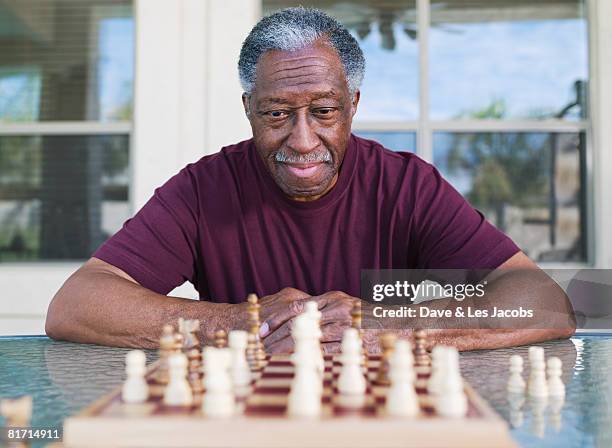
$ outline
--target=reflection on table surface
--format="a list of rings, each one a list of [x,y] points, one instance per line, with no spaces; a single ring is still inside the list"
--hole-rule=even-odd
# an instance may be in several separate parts
[[[512,435],[522,447],[611,447],[612,440],[612,335],[592,336],[576,336],[570,340],[556,341],[541,344],[546,350],[546,356],[559,356],[563,362],[563,380],[566,385],[567,393],[563,408],[557,411],[553,405],[542,406],[527,399],[523,402],[508,396],[505,390],[508,373],[508,359],[513,354],[521,354],[527,362],[527,347],[461,353],[461,366],[464,377],[507,421],[513,423]],[[25,394],[33,394],[34,404],[32,427],[61,427],[64,419],[80,410],[121,383],[124,377],[124,359],[127,349],[112,348],[52,341],[42,338],[0,338],[0,397],[13,397]],[[150,351],[147,356],[149,362],[156,358],[156,352]],[[524,374],[528,373],[528,363],[526,362]]]

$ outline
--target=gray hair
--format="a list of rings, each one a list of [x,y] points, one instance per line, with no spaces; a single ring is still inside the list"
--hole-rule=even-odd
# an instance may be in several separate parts
[[[245,93],[251,94],[256,79],[256,66],[259,59],[265,52],[272,50],[294,51],[307,47],[319,39],[325,39],[337,53],[342,63],[350,93],[355,93],[359,88],[363,79],[365,68],[365,61],[363,53],[356,40],[340,22],[318,9],[297,7],[283,9],[261,19],[251,31],[242,45],[238,66],[240,81]]]

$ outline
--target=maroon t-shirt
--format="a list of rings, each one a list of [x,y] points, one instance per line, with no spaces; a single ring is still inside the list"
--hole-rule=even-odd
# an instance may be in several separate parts
[[[509,238],[493,226],[441,177],[436,169],[413,154],[388,151],[375,142],[352,135],[336,184],[323,198],[308,202],[294,201],[285,196],[268,172],[251,140],[232,145],[187,166],[156,191],[147,204],[92,255],[123,270],[144,286],[164,295],[187,280],[193,283],[202,299],[220,302],[243,302],[250,291],[262,296],[277,292],[285,287],[294,287],[313,295],[339,289],[358,298],[360,294],[360,273],[362,269],[453,269],[494,269],[520,250]]]

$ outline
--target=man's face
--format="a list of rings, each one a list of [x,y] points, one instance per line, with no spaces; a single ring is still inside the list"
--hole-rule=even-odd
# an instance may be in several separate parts
[[[348,143],[353,115],[356,111],[359,96],[358,92],[351,98],[341,62],[334,49],[322,42],[318,42],[309,47],[292,52],[276,50],[266,52],[258,62],[255,86],[250,96],[243,96],[243,103],[251,125],[256,148],[278,186],[292,199],[305,201],[317,199],[326,193],[334,186]]]

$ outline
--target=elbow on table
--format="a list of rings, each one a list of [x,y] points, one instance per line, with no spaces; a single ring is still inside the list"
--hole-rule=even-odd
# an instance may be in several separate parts
[[[68,329],[65,322],[70,321],[62,310],[61,303],[57,303],[61,300],[56,295],[51,302],[48,308],[45,323],[45,334],[52,339],[59,340],[68,340],[69,339]]]

